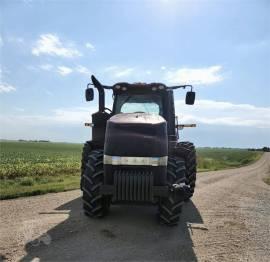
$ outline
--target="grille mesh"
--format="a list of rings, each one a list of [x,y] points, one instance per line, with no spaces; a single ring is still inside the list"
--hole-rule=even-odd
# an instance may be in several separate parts
[[[151,171],[136,171],[116,170],[114,173],[114,200],[119,201],[144,201],[144,202],[153,200],[153,175]]]

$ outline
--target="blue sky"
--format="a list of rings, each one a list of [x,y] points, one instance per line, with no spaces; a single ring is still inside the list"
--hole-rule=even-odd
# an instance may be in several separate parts
[[[176,110],[182,123],[197,123],[197,129],[186,129],[180,133],[181,139],[194,141],[197,146],[217,146],[248,147],[270,145],[270,2],[266,0],[254,1],[179,1],[174,0],[146,1],[78,1],[72,0],[52,1],[30,1],[0,0],[1,33],[0,46],[1,76],[0,80],[1,138],[8,139],[48,139],[55,141],[82,142],[90,138],[90,130],[84,127],[83,123],[90,119],[90,114],[97,109],[97,101],[90,103],[84,102],[84,90],[93,72],[103,83],[110,84],[120,81],[136,82],[140,81],[151,82],[161,81],[168,85],[189,83],[194,85],[197,93],[196,105],[192,107],[184,105],[183,101],[185,93],[180,90],[175,94]],[[107,104],[112,105],[111,94],[107,93]]]

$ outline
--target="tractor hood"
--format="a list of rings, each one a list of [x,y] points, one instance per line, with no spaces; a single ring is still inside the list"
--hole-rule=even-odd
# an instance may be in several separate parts
[[[105,155],[114,156],[125,156],[148,157],[162,157],[168,155],[167,123],[162,116],[145,113],[122,113],[112,116],[107,122],[105,138],[104,153]]]

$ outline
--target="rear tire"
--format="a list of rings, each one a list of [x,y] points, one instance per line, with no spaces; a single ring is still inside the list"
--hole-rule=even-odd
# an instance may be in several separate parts
[[[177,144],[176,151],[176,155],[180,157],[184,158],[187,175],[186,186],[187,184],[190,188],[190,192],[185,199],[186,201],[190,199],[193,196],[196,184],[196,172],[197,168],[196,157],[196,152],[194,144],[190,142],[181,142]]]
[[[81,174],[80,189],[82,190],[83,179],[83,175],[85,170],[88,159],[88,157],[90,153],[93,148],[91,147],[91,143],[90,141],[86,141],[83,147],[82,155],[81,166]]]
[[[81,170],[82,175],[84,171],[84,170],[86,166],[89,154],[93,148],[92,149],[91,142],[92,141],[86,141],[84,144],[82,152]]]
[[[173,193],[175,192],[171,192],[168,198],[162,198],[159,203],[159,211],[158,215],[159,217],[160,223],[168,225],[177,225],[183,204],[184,204],[184,196],[178,196],[180,195]],[[169,157],[168,161],[167,170],[167,176],[168,186],[170,187],[174,184],[186,183],[186,173],[185,162],[183,158],[173,157]]]
[[[90,152],[87,158],[87,163],[85,167],[81,182],[82,186],[83,195],[82,200],[83,198],[83,206],[84,212],[87,216],[94,217],[103,217],[108,213],[110,205],[110,198],[102,195],[100,192],[100,188],[103,183],[104,174],[103,165],[103,150],[95,150]]]

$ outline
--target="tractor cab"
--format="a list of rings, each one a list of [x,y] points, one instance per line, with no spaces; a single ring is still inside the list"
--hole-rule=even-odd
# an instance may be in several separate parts
[[[105,138],[105,132],[107,120],[114,115],[124,113],[143,113],[163,116],[167,123],[167,132],[169,137],[169,141],[173,143],[177,141],[178,135],[178,131],[175,125],[176,115],[175,117],[174,97],[173,90],[180,88],[184,89],[190,86],[191,90],[186,93],[186,104],[193,105],[195,100],[195,92],[192,91],[192,87],[191,85],[176,86],[168,87],[161,83],[152,83],[148,84],[144,83],[136,83],[132,84],[124,82],[117,83],[112,86],[108,86],[102,85],[93,75],[92,78],[93,85],[98,89],[99,95],[99,111],[92,116],[92,128],[93,126],[92,134],[100,146],[102,146]],[[105,99],[104,90],[112,89],[114,101],[112,110],[105,107]],[[86,90],[86,100],[90,101],[94,99],[94,93],[89,83]]]

